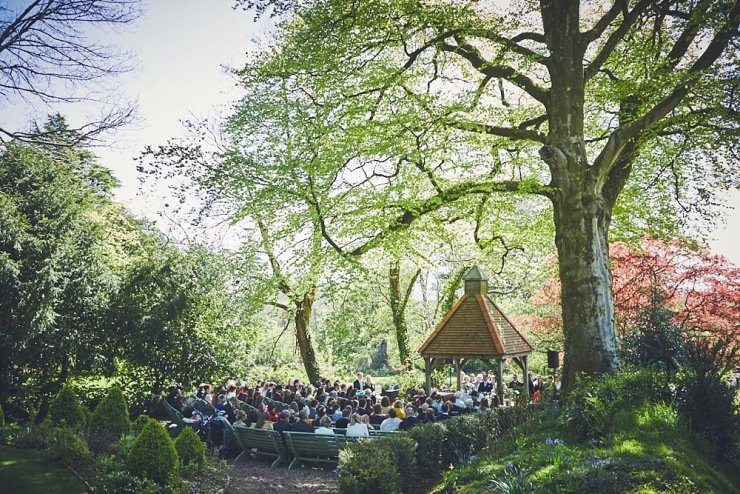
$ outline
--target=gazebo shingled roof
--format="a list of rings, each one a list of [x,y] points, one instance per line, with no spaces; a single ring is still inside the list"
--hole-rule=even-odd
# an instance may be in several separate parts
[[[464,362],[471,358],[496,359],[500,365],[504,358],[522,359],[526,368],[526,358],[534,349],[487,294],[488,287],[487,278],[477,266],[473,266],[464,277],[465,293],[445,316],[438,326],[426,339],[418,351],[424,358],[427,365],[427,375],[445,359],[452,359],[456,364],[458,375],[458,390],[460,385],[459,372]]]

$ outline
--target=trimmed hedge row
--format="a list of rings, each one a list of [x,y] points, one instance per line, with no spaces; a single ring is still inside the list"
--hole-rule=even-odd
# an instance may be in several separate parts
[[[515,407],[496,409],[489,412],[465,415],[437,423],[416,426],[407,432],[379,438],[371,441],[362,441],[351,445],[339,453],[339,489],[342,494],[396,494],[408,491],[421,481],[436,480],[449,465],[469,462],[491,442],[515,426],[528,421],[535,415],[535,405],[524,407]]]

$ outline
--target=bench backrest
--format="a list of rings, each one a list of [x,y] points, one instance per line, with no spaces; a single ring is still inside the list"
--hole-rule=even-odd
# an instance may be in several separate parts
[[[214,406],[210,403],[203,399],[196,397],[193,403],[193,407],[207,415],[214,416],[217,412]]]
[[[284,432],[286,441],[293,455],[299,458],[310,458],[314,457],[331,458],[335,458],[338,456],[339,448],[338,438],[336,436],[311,433],[291,432]]]
[[[179,426],[184,426],[184,418],[181,412],[177,410],[173,407],[164,399],[161,400],[165,409],[170,417],[171,421]]]
[[[265,429],[259,429],[248,427],[237,426],[233,427],[234,433],[242,447],[246,451],[253,449],[261,452],[270,453],[283,456],[286,452],[281,439],[279,432]]]

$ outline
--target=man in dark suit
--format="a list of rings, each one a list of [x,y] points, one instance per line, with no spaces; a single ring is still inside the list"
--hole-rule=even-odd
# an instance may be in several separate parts
[[[291,426],[291,432],[300,432],[313,433],[315,430],[313,426],[307,422],[308,414],[306,409],[301,409],[299,413],[299,420]]]
[[[342,418],[336,421],[335,426],[337,428],[346,428],[349,424],[349,419],[352,412],[352,408],[348,406],[343,409],[342,414]]]
[[[291,414],[290,410],[286,409],[281,412],[280,419],[273,424],[273,430],[280,432],[291,431],[291,425],[289,421]]]
[[[491,393],[493,389],[493,382],[490,377],[490,376],[487,372],[484,373],[481,381],[478,386],[477,390],[479,395],[481,395],[484,393]]]
[[[399,430],[405,431],[421,423],[420,422],[416,415],[416,411],[412,405],[408,405],[405,410],[406,417],[399,426]]]
[[[363,390],[367,387],[367,383],[364,379],[364,376],[362,372],[358,372],[357,375],[357,379],[354,381],[353,386],[356,390]]]

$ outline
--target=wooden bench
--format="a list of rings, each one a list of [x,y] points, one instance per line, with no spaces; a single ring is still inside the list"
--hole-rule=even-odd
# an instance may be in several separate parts
[[[294,458],[289,465],[287,469],[291,470],[298,463],[310,462],[313,463],[326,463],[336,465],[338,464],[339,445],[339,437],[332,435],[327,435],[311,433],[289,432],[285,432],[284,435],[288,447]]]
[[[276,410],[281,411],[291,407],[290,406],[290,405],[286,403],[279,401],[274,400],[270,398],[264,397],[263,399],[263,403],[268,407],[271,403],[275,408]]]
[[[200,427],[200,422],[189,418],[185,418],[181,412],[173,407],[163,398],[161,402],[167,413],[170,418],[170,423],[167,428],[171,436],[177,436],[184,426],[192,427],[196,432]]]
[[[217,414],[217,411],[213,405],[205,400],[195,397],[193,403],[193,407],[203,413],[207,416],[213,416]]]
[[[284,445],[279,432],[270,430],[239,426],[233,426],[234,435],[242,450],[235,460],[236,463],[245,455],[254,454],[271,458],[275,458],[271,466],[273,469],[283,461],[288,462],[288,453]]]

